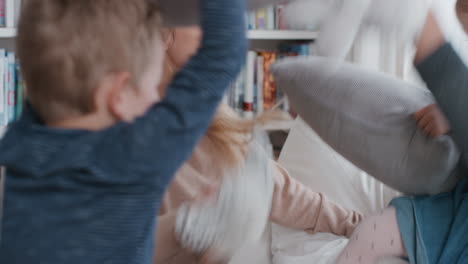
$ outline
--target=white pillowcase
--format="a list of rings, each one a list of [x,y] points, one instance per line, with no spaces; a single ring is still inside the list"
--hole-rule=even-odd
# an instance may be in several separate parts
[[[398,195],[399,193],[384,185],[355,166],[344,158],[323,141],[302,119],[298,118],[295,123],[285,144],[280,157],[279,163],[286,168],[293,177],[310,188],[314,191],[326,194],[329,198],[343,207],[355,210],[367,214],[380,210],[386,207],[392,199]]]
[[[279,163],[287,169],[291,176],[315,191],[323,193],[332,200],[343,207],[359,211],[365,214],[370,214],[386,207],[393,198],[398,197],[399,193],[384,185],[357,168],[337,153],[330,147],[310,128],[299,118],[295,122],[281,154]],[[347,244],[348,239],[328,234],[321,234],[311,235],[299,230],[295,230],[273,225],[272,242],[273,264],[307,264],[311,263],[324,264],[334,264],[336,259]],[[382,263],[403,263],[399,260],[387,260]]]

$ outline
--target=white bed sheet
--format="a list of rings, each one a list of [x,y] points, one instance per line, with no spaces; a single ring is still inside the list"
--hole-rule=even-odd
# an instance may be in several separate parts
[[[259,243],[251,245],[246,245],[230,260],[229,264],[272,264],[272,256],[270,246],[271,248],[271,227],[269,224],[263,238]]]
[[[297,119],[286,142],[279,161],[289,172],[295,178],[315,191],[324,193],[332,200],[345,207],[359,211],[365,214],[370,214],[381,210],[386,207],[393,198],[398,197],[399,193],[384,185],[357,168],[338,154],[320,139],[317,134],[304,123],[301,119]],[[272,230],[272,244],[273,264],[333,264],[349,240],[329,234],[322,234],[310,235],[302,231],[293,230],[273,225]],[[380,263],[407,263],[397,259],[389,259]]]

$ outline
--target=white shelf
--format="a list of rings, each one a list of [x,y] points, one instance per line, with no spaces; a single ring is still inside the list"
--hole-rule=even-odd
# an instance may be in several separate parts
[[[318,37],[318,32],[313,31],[291,30],[249,30],[247,36],[250,40],[314,40]]]
[[[280,121],[273,121],[266,124],[265,124],[263,128],[267,131],[287,131],[291,130],[294,123],[294,120],[284,120]]]
[[[293,30],[249,30],[247,36],[249,39],[256,40],[313,40],[317,38],[318,32],[311,31]],[[17,32],[16,28],[0,28],[0,38],[12,38],[16,37]]]
[[[0,28],[0,38],[12,38],[16,37],[17,30],[15,29],[17,28]]]
[[[278,113],[280,114],[275,117],[279,119],[269,121],[265,124],[263,126],[264,129],[268,131],[288,131],[292,128],[295,121],[295,119],[287,112],[280,112]]]

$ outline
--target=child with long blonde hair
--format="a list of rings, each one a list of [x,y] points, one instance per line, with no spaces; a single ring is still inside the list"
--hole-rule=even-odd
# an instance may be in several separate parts
[[[201,256],[183,248],[178,241],[174,232],[177,210],[184,203],[195,201],[206,195],[207,191],[216,189],[229,169],[239,167],[245,162],[248,148],[254,126],[268,117],[264,117],[257,120],[246,120],[241,118],[228,105],[221,105],[208,131],[199,143],[191,157],[178,172],[176,176],[164,198],[158,220],[158,231],[154,263],[199,263]],[[304,230],[311,233],[324,232],[330,232],[338,235],[349,236],[362,218],[361,214],[341,207],[328,200],[324,195],[314,192],[292,178],[285,169],[271,159],[271,164],[273,168],[274,188],[270,216],[270,220],[278,224],[289,227]],[[198,47],[200,37],[202,33],[198,27],[180,28],[165,32],[167,51],[166,65],[164,79],[159,89],[161,96],[165,91],[165,86],[181,66],[194,54]]]

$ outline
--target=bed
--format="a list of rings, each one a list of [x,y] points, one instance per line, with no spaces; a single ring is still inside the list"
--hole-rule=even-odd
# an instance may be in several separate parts
[[[301,119],[297,119],[283,150],[279,162],[288,169],[291,175],[317,192],[323,192],[331,199],[340,205],[360,211],[366,214],[379,211],[386,207],[391,200],[399,194],[358,169],[340,156],[321,140]],[[265,237],[264,241],[257,245],[248,245],[232,260],[232,264],[250,263],[269,264],[332,264],[347,243],[347,239],[329,234],[322,234],[310,235],[302,231],[288,229],[272,224]],[[399,259],[387,259],[380,262],[387,264],[408,263]]]

